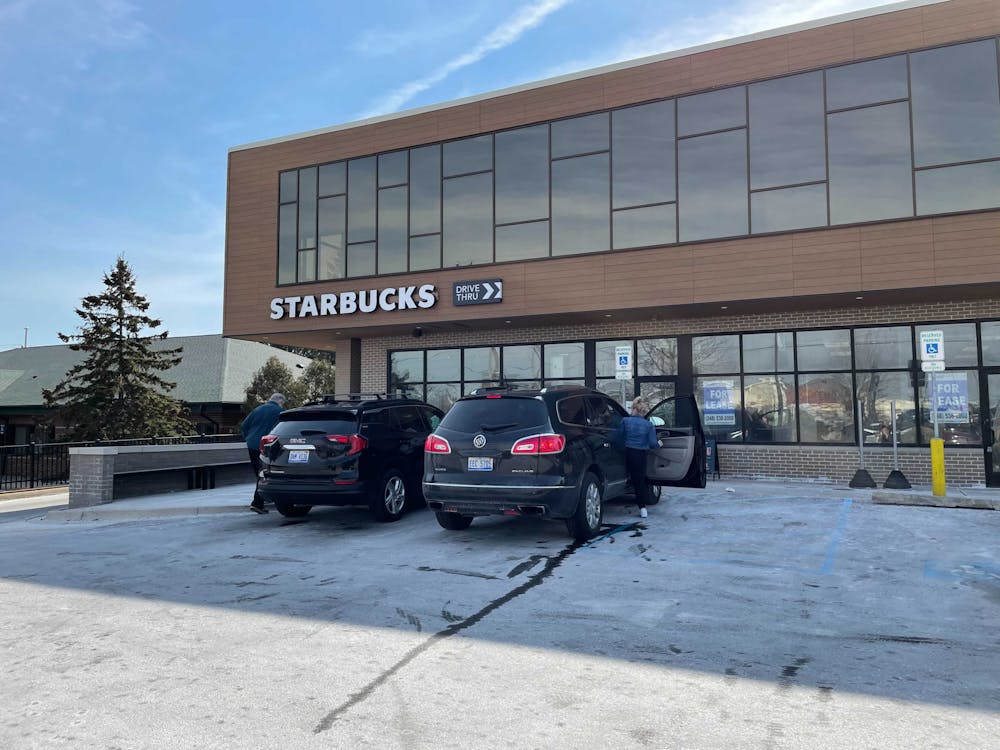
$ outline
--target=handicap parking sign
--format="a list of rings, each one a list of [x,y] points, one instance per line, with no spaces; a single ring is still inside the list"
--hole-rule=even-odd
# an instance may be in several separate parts
[[[942,361],[945,359],[944,352],[943,331],[938,330],[936,331],[922,331],[920,334],[920,359],[923,361]]]

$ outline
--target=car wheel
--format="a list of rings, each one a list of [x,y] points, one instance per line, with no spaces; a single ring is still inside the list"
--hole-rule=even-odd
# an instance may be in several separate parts
[[[601,486],[596,476],[588,471],[584,476],[581,488],[581,495],[575,512],[566,522],[569,534],[578,541],[586,541],[594,537],[599,532],[603,514],[603,495]]]
[[[312,510],[312,506],[306,505],[297,505],[276,500],[275,505],[276,510],[284,517],[296,518],[305,516]]]
[[[452,512],[436,512],[435,516],[440,526],[445,529],[454,531],[467,529],[473,523],[473,517]]]
[[[660,500],[662,496],[663,490],[662,486],[658,485],[649,485],[649,494],[648,505],[656,505]]]
[[[369,506],[376,520],[383,522],[391,522],[399,520],[405,508],[407,495],[405,481],[399,470],[391,469],[384,473],[376,486],[370,501]]]

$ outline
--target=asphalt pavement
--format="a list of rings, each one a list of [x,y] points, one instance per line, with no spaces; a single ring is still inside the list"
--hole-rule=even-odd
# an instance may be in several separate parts
[[[584,546],[570,542],[561,524],[534,519],[480,518],[465,532],[444,532],[427,510],[410,513],[396,524],[378,524],[361,508],[318,509],[303,520],[247,512],[249,485],[115,502],[75,518],[54,503],[44,514],[0,502],[0,519],[28,511],[0,526],[0,707],[0,746],[7,748],[276,748],[378,747],[383,748],[844,748],[994,748],[1000,732],[1000,557],[996,511],[876,505],[868,493],[827,486],[722,481],[701,490],[675,490],[640,522],[633,504],[612,504],[601,536]]]

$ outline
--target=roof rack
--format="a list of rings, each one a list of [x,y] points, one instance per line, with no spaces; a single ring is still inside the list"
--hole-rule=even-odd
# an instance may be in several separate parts
[[[381,400],[385,397],[385,393],[363,392],[352,392],[346,393],[323,394],[320,401],[326,403],[341,401],[357,401],[370,399]]]
[[[505,385],[491,386],[486,386],[474,389],[470,393],[470,395],[482,395],[490,393],[509,392],[519,390],[518,384],[503,384]]]

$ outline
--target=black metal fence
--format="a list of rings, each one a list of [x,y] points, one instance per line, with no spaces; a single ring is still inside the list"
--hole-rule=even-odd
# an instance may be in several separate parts
[[[200,435],[84,442],[40,443],[0,446],[0,492],[52,486],[66,485],[69,481],[70,463],[69,449],[77,447],[111,447],[115,446],[209,444],[243,442],[241,435],[222,434],[218,435]]]

